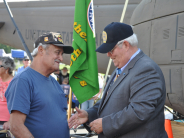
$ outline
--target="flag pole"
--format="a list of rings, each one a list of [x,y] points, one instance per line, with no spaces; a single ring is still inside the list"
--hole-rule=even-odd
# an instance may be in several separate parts
[[[69,100],[68,111],[68,120],[69,120],[71,115],[71,111],[72,99],[72,90],[70,86]]]
[[[124,19],[125,13],[128,5],[128,1],[130,0],[126,0],[125,3],[124,7],[120,21],[122,24]]]
[[[107,69],[105,77],[103,84],[102,91],[100,95],[100,98],[102,98],[102,94],[106,83],[107,75],[109,74],[110,66],[111,68],[112,59],[110,58]],[[130,0],[126,0],[125,3],[122,14],[120,21],[122,24],[124,19],[125,13],[128,5],[128,1]]]

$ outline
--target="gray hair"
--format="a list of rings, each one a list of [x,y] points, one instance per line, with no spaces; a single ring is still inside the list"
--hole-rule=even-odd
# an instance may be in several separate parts
[[[38,47],[34,49],[32,53],[31,54],[34,58],[36,56],[38,52],[38,48],[41,46],[46,50],[50,45],[49,44],[45,44],[39,43]]]
[[[9,57],[1,57],[0,60],[2,62],[2,66],[6,69],[8,69],[9,67],[8,74],[9,72],[10,76],[15,68],[15,65],[13,59],[12,59]]]
[[[128,41],[129,42],[131,46],[137,46],[138,45],[138,41],[137,36],[138,35],[134,34],[129,37],[125,39],[118,42],[117,45],[118,45],[124,42],[124,41]]]

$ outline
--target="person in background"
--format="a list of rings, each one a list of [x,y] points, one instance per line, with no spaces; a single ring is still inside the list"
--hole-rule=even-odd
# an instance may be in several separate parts
[[[15,67],[14,61],[11,58],[7,57],[0,57],[0,125],[3,125],[3,129],[8,130],[10,128],[9,123],[10,114],[9,114],[7,106],[7,101],[5,97],[5,92],[10,82],[13,78],[13,77],[12,73]]]
[[[70,86],[68,83],[68,78],[64,78],[61,86],[65,94],[65,96],[66,96],[68,100],[66,101],[70,100],[68,98],[69,98]],[[76,97],[73,93],[72,91],[72,115],[74,113],[74,109],[75,107],[79,107],[79,103]]]
[[[33,60],[30,66],[20,73],[15,76],[9,85],[5,94],[6,99],[7,97],[8,109],[10,114],[10,130],[13,135],[17,138],[69,138],[69,129],[67,123],[67,115],[66,117],[67,110],[67,99],[60,85],[50,74],[58,70],[59,69],[59,65],[63,60],[63,53],[70,54],[73,52],[73,47],[65,45],[63,43],[62,37],[60,33],[53,32],[49,32],[40,36],[34,43],[34,49],[32,53]]]
[[[63,90],[66,97],[68,98],[70,90],[70,85],[68,83],[68,78],[64,78],[61,86]]]
[[[30,61],[28,57],[29,56],[24,56],[23,61],[24,66],[19,67],[17,71],[17,73],[19,73],[23,71],[24,69],[30,65]]]
[[[66,67],[63,67],[62,71],[61,69],[61,80],[62,82],[64,78],[68,78],[69,80],[69,76],[68,69]],[[69,84],[69,83],[68,82],[68,84]]]
[[[61,70],[59,70],[53,73],[57,76],[57,80],[60,85],[62,84],[62,75]]]
[[[79,104],[80,104],[78,100],[77,99],[77,98],[72,91],[72,114],[73,116],[75,107],[79,108]]]
[[[14,74],[14,76],[17,75],[18,71],[17,73],[17,69],[15,69],[14,72],[13,76]]]

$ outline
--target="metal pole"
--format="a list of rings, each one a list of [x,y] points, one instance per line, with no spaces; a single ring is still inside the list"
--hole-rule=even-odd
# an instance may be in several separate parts
[[[28,55],[31,61],[33,60],[30,52],[28,48],[27,49],[27,45],[26,45],[24,40],[21,34],[21,33],[18,28],[15,22],[11,11],[9,7],[7,2],[5,1],[7,0],[4,0],[4,3],[6,7],[8,12],[9,12],[10,17],[18,33],[19,37],[21,40],[22,44],[24,47],[24,48]]]
[[[108,65],[105,77],[103,84],[102,91],[100,95],[100,98],[102,98],[102,94],[104,90],[105,85],[107,77],[107,76],[109,73],[110,68],[112,61],[112,59],[110,59]],[[124,17],[128,4],[128,1],[130,0],[126,0],[125,3],[122,14],[120,21],[122,24]]]

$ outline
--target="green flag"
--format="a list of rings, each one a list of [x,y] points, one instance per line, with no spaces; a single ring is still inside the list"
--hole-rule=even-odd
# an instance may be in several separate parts
[[[97,59],[95,50],[96,48],[95,38],[94,36],[95,32],[94,23],[94,19],[93,4],[91,0],[76,0],[75,3],[75,13],[74,17],[73,34],[73,40],[72,45],[74,49],[74,51],[71,55],[70,68],[70,73],[69,82],[71,87],[79,102],[81,103],[89,99],[99,92],[98,75]]]

